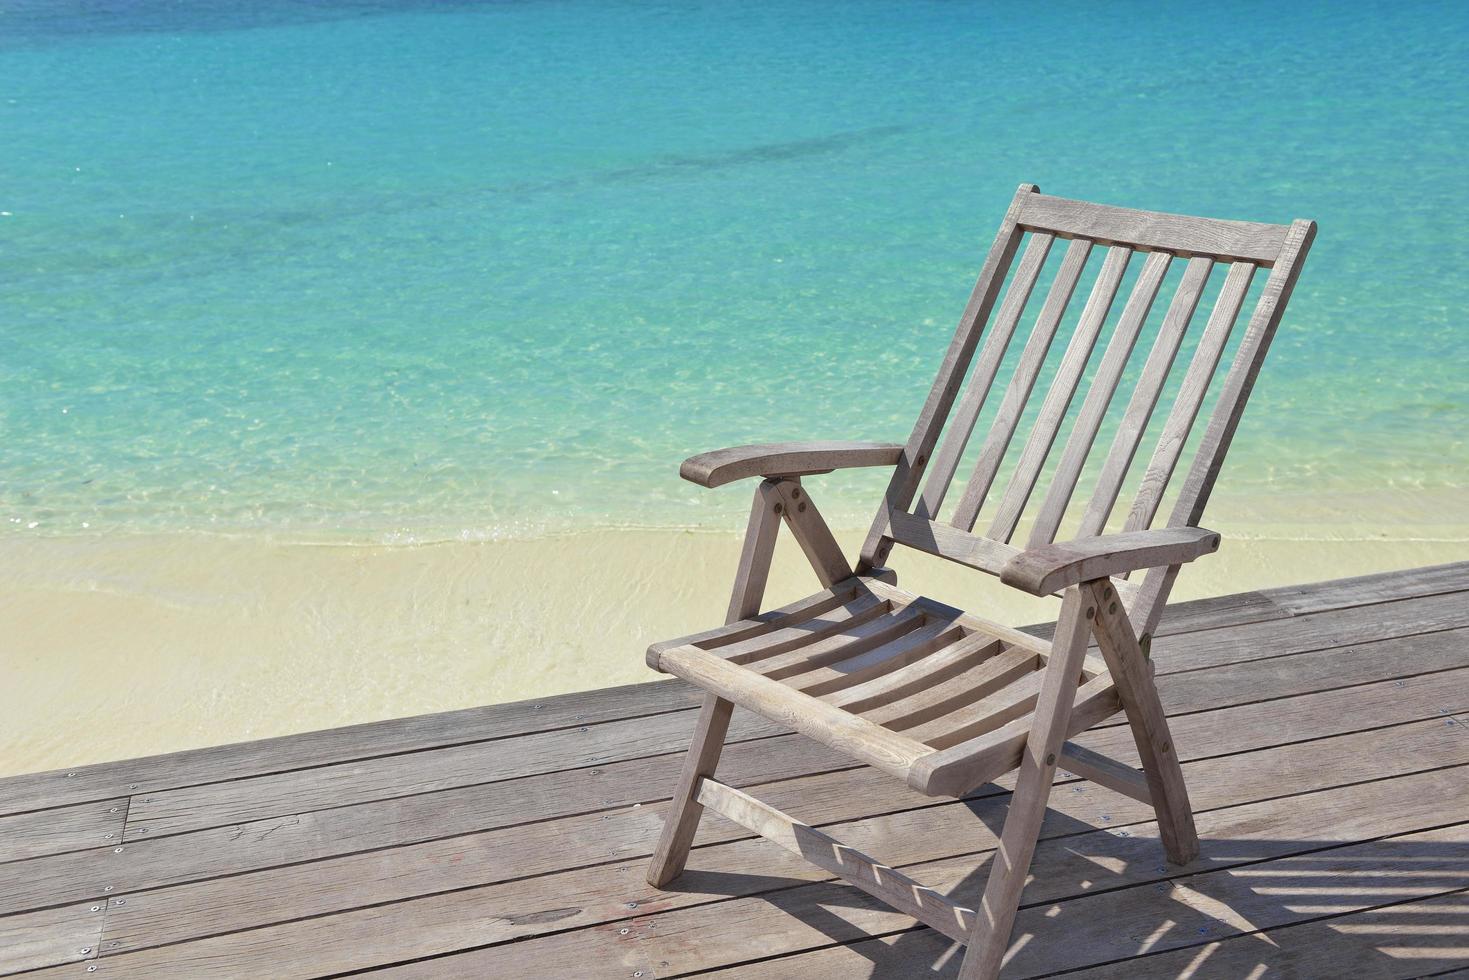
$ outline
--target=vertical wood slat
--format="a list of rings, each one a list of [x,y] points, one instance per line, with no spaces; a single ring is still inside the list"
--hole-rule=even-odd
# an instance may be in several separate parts
[[[933,461],[932,469],[914,515],[930,520],[937,514],[1015,331],[1054,240],[1052,234],[1040,233],[1031,236],[998,312],[964,394],[950,421],[943,443]]]
[[[1072,297],[1093,244],[1088,239],[1075,239],[1070,242],[1060,267],[1008,386],[961,500],[951,521],[952,526],[970,531],[1008,448],[1052,343],[1067,306]]]
[[[1040,509],[1027,547],[1033,548],[1053,541],[1101,422],[1173,256],[1165,252],[1151,252],[1147,257],[1094,378]]]
[[[1004,494],[987,537],[1006,542],[1011,538],[1074,396],[1082,374],[1094,348],[1132,254],[1132,250],[1124,246],[1114,246],[1109,249],[1081,317]]]
[[[1001,224],[933,384],[884,495],[883,503],[870,528],[861,550],[860,570],[865,570],[884,561],[892,547],[887,535],[889,513],[906,511],[916,492],[928,457],[936,443],[978,342],[980,330],[987,320],[1023,234],[1018,225],[1018,217],[1025,199],[1039,190],[1034,184],[1021,184]]]
[[[1170,526],[1198,525],[1264,358],[1300,274],[1300,269],[1315,236],[1317,227],[1314,221],[1298,220],[1293,223],[1255,309],[1172,512]],[[1150,569],[1129,608],[1129,617],[1140,636],[1154,632],[1179,566]]]
[[[1150,527],[1198,414],[1252,280],[1256,266],[1248,262],[1235,262],[1230,268],[1161,434],[1157,447],[1140,483],[1138,491],[1123,531],[1141,530]]]
[[[1190,259],[1114,438],[1092,497],[1085,511],[1078,533],[1079,537],[1095,536],[1102,532],[1164,386],[1214,263],[1212,257],[1195,257]]]

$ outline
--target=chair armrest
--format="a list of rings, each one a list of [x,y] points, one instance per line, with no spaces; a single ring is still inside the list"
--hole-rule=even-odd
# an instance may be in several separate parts
[[[1008,561],[1000,575],[1003,582],[1022,591],[1039,596],[1049,595],[1081,582],[1154,567],[1186,563],[1217,549],[1221,540],[1217,532],[1197,527],[1172,527],[1099,536],[1052,544],[1025,551]]]
[[[722,449],[693,456],[683,462],[679,474],[686,480],[710,488],[753,476],[769,477],[796,476],[823,473],[842,468],[895,465],[904,451],[901,445],[888,443],[833,441],[808,441],[749,445]]]

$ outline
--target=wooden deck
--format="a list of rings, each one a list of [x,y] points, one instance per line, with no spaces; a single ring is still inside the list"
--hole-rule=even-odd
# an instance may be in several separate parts
[[[710,814],[686,873],[668,893],[644,885],[643,873],[695,714],[692,690],[668,681],[0,780],[0,972],[37,977],[320,977],[360,972],[410,977],[896,977],[953,975],[959,961],[950,942]],[[1087,782],[1064,778],[1053,797],[1007,976],[1164,977],[1412,977],[1469,969],[1469,563],[1185,603],[1170,610],[1153,652],[1198,816],[1203,855],[1186,869],[1166,867],[1145,807]],[[959,803],[916,796],[895,781],[747,716],[737,718],[720,776],[881,858],[973,905],[1004,813],[1005,787],[988,785]],[[1125,726],[1090,732],[1081,743],[1134,759]]]

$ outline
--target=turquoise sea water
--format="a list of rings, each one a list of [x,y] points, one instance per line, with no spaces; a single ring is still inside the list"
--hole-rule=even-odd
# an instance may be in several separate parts
[[[1322,233],[1240,434],[1224,487],[1239,494],[1425,493],[1469,487],[1469,179],[1469,5],[979,5],[944,3],[299,2],[0,0],[0,535],[204,528],[348,533],[379,539],[498,534],[597,524],[733,525],[745,491],[708,493],[676,480],[676,463],[691,451],[768,438],[904,438],[1015,184],[1133,206],[1263,220],[1318,219]],[[840,518],[868,514],[878,480],[835,479],[825,505]]]

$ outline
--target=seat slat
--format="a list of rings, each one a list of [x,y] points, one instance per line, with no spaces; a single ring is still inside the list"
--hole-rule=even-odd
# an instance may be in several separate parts
[[[1108,252],[1074,333],[996,513],[995,518],[986,536],[1006,543],[1011,539],[1072,401],[1087,363],[1091,356],[1132,254],[1131,249],[1114,245]]]
[[[1033,652],[1017,648],[1009,648],[938,683],[928,682],[907,696],[860,712],[871,721],[899,731],[924,724],[967,705],[984,699],[1027,674],[1036,672],[1040,666],[1040,658]]]
[[[921,601],[954,617],[959,624],[967,629],[998,639],[1007,645],[1029,650],[1044,658],[1050,656],[1051,642],[1020,630],[994,622],[983,617],[946,606],[931,599],[917,597],[887,583],[872,581],[869,586],[875,594],[896,603],[904,603]]]
[[[783,654],[762,658],[751,664],[753,670],[774,680],[785,680],[855,656],[903,636],[922,625],[924,613],[910,606],[899,611],[875,616],[855,626]]]
[[[999,641],[979,633],[972,633],[945,648],[885,675],[824,696],[829,704],[860,714],[946,683],[952,678],[1000,654],[1004,647]]]
[[[958,796],[1017,767],[1033,723],[1033,715],[1027,714],[992,731],[925,756],[915,763],[909,783],[913,788],[930,795]],[[1086,730],[1121,710],[1116,686],[1109,673],[1101,673],[1078,688],[1067,728],[1067,739]]]
[[[887,612],[891,606],[887,600],[864,591],[837,607],[812,618],[797,621],[782,629],[715,648],[718,655],[735,664],[748,664],[789,652],[858,626]]]
[[[1213,266],[1212,258],[1196,257],[1189,261],[1116,433],[1091,499],[1084,513],[1077,537],[1087,537],[1100,534],[1103,530],[1158,400]]]
[[[1211,382],[1228,339],[1248,291],[1256,267],[1252,263],[1238,262],[1231,266],[1162,432],[1157,448],[1143,477],[1125,526],[1124,531],[1142,530],[1150,527]]]
[[[791,686],[812,696],[820,696],[857,685],[885,675],[962,639],[964,634],[963,629],[951,620],[929,620],[920,627],[895,640],[837,663],[812,670],[791,680]]]
[[[1012,439],[1017,426],[1091,250],[1091,242],[1079,238],[1070,243],[1055,279],[1003,397],[974,469],[950,523],[966,531],[972,530],[978,514]]]
[[[764,635],[830,611],[853,599],[864,587],[862,580],[855,578],[828,589],[774,610],[698,633],[652,644],[649,649],[653,655],[678,646],[695,645],[705,649],[714,649],[747,639]]]
[[[933,460],[929,477],[914,513],[925,518],[936,516],[994,380],[1049,251],[1054,236],[1039,233],[1031,237],[996,316],[965,392],[954,412],[943,442]]]
[[[901,727],[891,724],[886,726],[901,731],[909,737],[940,750],[994,730],[1017,718],[1028,715],[1033,711],[1045,674],[1040,670],[1030,670],[987,696],[960,706],[948,713],[911,727]]]
[[[1169,253],[1155,252],[1148,255],[1099,366],[1037,516],[1027,547],[1031,548],[1053,542],[1099,428],[1171,260]]]

